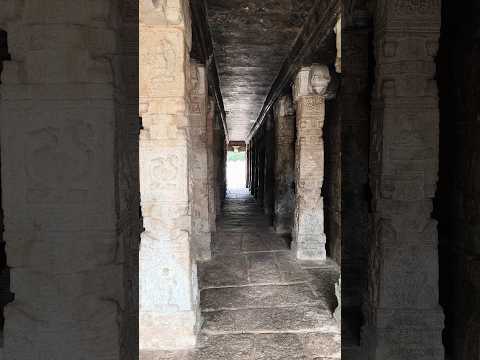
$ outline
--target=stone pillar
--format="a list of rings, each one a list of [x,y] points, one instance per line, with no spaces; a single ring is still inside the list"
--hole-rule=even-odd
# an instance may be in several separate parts
[[[344,54],[343,63],[343,73],[341,90],[342,106],[341,146],[342,202],[341,223],[345,225],[342,229],[342,273],[344,278],[342,285],[342,302],[345,307],[360,307],[366,291],[368,246],[368,215],[369,209],[368,196],[368,167],[370,136],[370,100],[369,77],[369,64],[372,60],[369,55],[370,41],[369,29],[365,27],[358,28],[346,23],[342,33],[342,45]]]
[[[137,89],[138,81],[134,73],[129,73],[132,84],[124,78],[127,57],[124,40],[131,40],[133,48],[137,37],[134,26],[130,35],[124,32],[126,18],[107,0],[92,2],[67,1],[53,4],[36,1],[10,1],[1,5],[0,27],[8,32],[10,61],[4,61],[0,89],[0,116],[2,183],[2,205],[5,219],[4,238],[11,275],[11,289],[16,299],[5,308],[4,347],[1,359],[127,359],[138,358],[137,349],[126,349],[136,342],[134,331],[124,330],[129,326],[134,330],[139,320],[130,322],[137,312],[133,313],[131,307],[135,303],[137,283],[130,266],[135,264],[139,235],[137,167],[137,149],[134,137],[138,137],[138,107],[132,112],[126,103],[132,99],[136,102],[136,94],[128,93],[126,88]],[[137,55],[135,50],[130,59],[135,65]],[[133,14],[137,9],[124,9]]]
[[[246,150],[247,162],[246,167],[247,165],[246,174],[246,188],[250,188],[251,179],[251,147],[250,143],[246,143]]]
[[[213,97],[209,97],[208,103],[207,122],[207,165],[208,187],[208,193],[209,225],[212,238],[216,230],[216,211],[215,198],[216,196],[215,191],[217,179],[215,173],[215,113],[216,103]]]
[[[255,136],[253,140],[253,167],[252,172],[253,170],[252,187],[252,194],[255,198],[257,196],[258,184],[258,148],[257,137]]]
[[[187,1],[178,1],[177,6],[161,7],[151,1],[140,0],[140,105],[144,128],[140,138],[140,175],[141,197],[145,231],[142,235],[140,253],[140,350],[149,350],[185,348],[194,345],[198,323],[198,297],[196,267],[191,245],[191,202],[189,180],[190,153],[192,149],[188,135],[188,109],[190,82],[190,66],[189,55],[191,43],[189,6]]]
[[[256,200],[258,205],[263,208],[264,203],[264,199],[265,169],[265,149],[264,134],[265,130],[264,125],[259,129],[258,133],[258,142],[257,147],[258,145],[257,162],[257,181]]]
[[[215,183],[216,191],[215,199],[216,209],[216,214],[221,214],[222,205],[225,195],[226,182],[225,155],[225,135],[223,129],[222,122],[218,113],[215,117],[214,139],[215,145],[215,167],[216,185]]]
[[[257,185],[257,176],[258,172],[257,171],[257,164],[258,150],[256,137],[255,134],[252,138],[252,181],[250,190],[253,197],[256,197]]]
[[[294,100],[296,104],[296,119],[297,135],[295,151],[295,174],[296,182],[294,228],[292,248],[298,259],[313,259],[322,260],[326,259],[323,198],[321,194],[324,174],[324,159],[323,126],[325,114],[325,95],[330,78],[329,71],[326,66],[315,65],[302,68],[295,79],[294,90]]]
[[[267,116],[265,123],[265,133],[264,138],[265,146],[265,150],[264,183],[264,199],[263,204],[264,212],[268,217],[268,218],[273,220],[274,187],[275,178],[274,169],[274,154],[275,150],[274,135],[274,127],[273,114],[270,112]]]
[[[191,190],[192,230],[192,242],[194,249],[196,259],[202,261],[208,261],[211,257],[211,237],[209,213],[208,161],[207,144],[207,106],[208,91],[205,66],[196,64],[191,64],[191,78],[192,86],[190,98],[189,115],[189,137],[191,149],[190,154],[190,161],[189,174]]]
[[[274,228],[277,233],[291,233],[292,227],[295,199],[295,195],[293,190],[293,186],[295,179],[295,115],[291,98],[286,95],[277,101],[274,108],[275,134],[275,155],[274,172],[275,176],[274,189],[275,196],[274,209]]]
[[[438,279],[437,224],[431,217],[432,203],[436,188],[439,151],[438,146],[439,122],[437,90],[434,59],[437,52],[440,23],[440,1],[394,2],[386,0],[376,2],[375,29],[376,82],[373,94],[370,157],[370,184],[373,196],[372,203],[369,267],[368,303],[362,343],[366,348],[369,359],[444,359],[444,353],[441,336],[444,318],[438,299]]]

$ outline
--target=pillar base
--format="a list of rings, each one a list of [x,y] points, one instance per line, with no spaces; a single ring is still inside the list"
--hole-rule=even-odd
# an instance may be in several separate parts
[[[297,234],[294,238],[292,245],[292,249],[297,259],[302,260],[309,260],[326,261],[326,250],[325,246],[326,242],[326,238],[325,234],[318,234],[314,235],[308,234]]]
[[[180,312],[167,314],[152,312],[140,312],[139,317],[139,347],[140,351],[176,350],[193,348],[196,344],[197,322],[196,314],[192,311]]]
[[[442,333],[444,317],[441,309],[432,310],[424,309],[411,310],[399,309],[377,309],[378,318],[376,326],[369,325],[362,328],[362,350],[370,360],[396,359],[427,360],[439,360],[444,359],[444,348],[442,342]],[[418,319],[422,319],[421,324],[420,328]]]

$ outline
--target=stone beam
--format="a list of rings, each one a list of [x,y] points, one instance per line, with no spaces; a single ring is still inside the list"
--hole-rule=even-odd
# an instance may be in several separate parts
[[[266,116],[278,98],[283,95],[286,88],[291,84],[299,70],[305,63],[310,61],[318,54],[324,53],[329,55],[330,51],[330,44],[327,40],[332,33],[335,27],[341,12],[341,0],[318,0],[312,9],[308,18],[294,44],[290,53],[285,60],[273,84],[256,121],[253,125],[247,137],[247,142],[261,126]]]

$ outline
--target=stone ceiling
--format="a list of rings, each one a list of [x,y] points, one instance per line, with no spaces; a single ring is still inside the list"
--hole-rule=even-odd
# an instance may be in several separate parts
[[[245,140],[253,123],[257,118],[259,113],[273,83],[295,39],[315,0],[207,0],[207,10],[208,18],[218,70],[220,85],[226,113],[226,117],[230,140],[235,141]]]

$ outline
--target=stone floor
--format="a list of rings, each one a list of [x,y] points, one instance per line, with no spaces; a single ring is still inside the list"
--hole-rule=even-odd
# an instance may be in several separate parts
[[[340,328],[331,315],[336,304],[334,285],[338,278],[338,269],[334,263],[297,262],[288,251],[288,239],[275,234],[269,226],[267,218],[245,190],[229,191],[222,219],[219,223],[214,244],[214,258],[210,261],[199,265],[202,316],[204,320],[197,348],[193,351],[142,354],[141,360],[312,360],[340,359]]]

